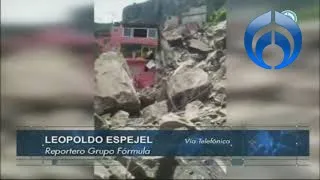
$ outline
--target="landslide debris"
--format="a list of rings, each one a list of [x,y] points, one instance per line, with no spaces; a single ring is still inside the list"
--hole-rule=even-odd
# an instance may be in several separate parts
[[[132,79],[124,59],[121,55],[111,52],[104,53],[97,59],[95,66],[98,91],[95,103],[95,118],[98,122],[98,128],[108,129],[135,130],[151,129],[156,130],[203,130],[221,126],[227,121],[226,110],[226,93],[224,85],[226,69],[225,65],[226,33],[226,20],[214,25],[208,25],[191,29],[184,25],[171,29],[163,31],[161,37],[161,47],[156,59],[159,66],[156,84],[152,87],[140,90],[134,90]],[[223,176],[225,172],[219,163],[219,166],[214,158],[205,157],[195,157],[191,158],[181,157],[109,157],[105,161],[120,162],[120,166],[105,166],[109,177],[124,177],[123,173],[115,173],[122,168],[128,178],[150,179],[155,178],[170,179],[192,178],[201,179],[215,179]],[[209,160],[215,166],[204,163],[203,159]]]

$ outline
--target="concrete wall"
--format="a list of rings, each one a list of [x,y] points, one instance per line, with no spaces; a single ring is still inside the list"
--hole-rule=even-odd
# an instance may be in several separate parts
[[[179,17],[177,16],[168,16],[165,21],[164,24],[164,26],[165,28],[176,27],[178,26],[180,22],[179,21]]]
[[[193,23],[195,22],[201,24],[207,20],[207,6],[203,5],[203,6],[191,8],[187,12],[183,13],[182,14],[182,19],[181,17],[182,24]]]

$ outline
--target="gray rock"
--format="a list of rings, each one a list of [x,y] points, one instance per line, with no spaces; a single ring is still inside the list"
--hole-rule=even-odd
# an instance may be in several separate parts
[[[185,167],[187,166],[177,166],[176,171],[175,169],[174,179],[197,179],[195,180],[203,179],[215,179],[217,178],[215,174],[212,172],[213,167],[199,166],[188,166],[188,168]]]
[[[211,39],[213,36],[214,38],[214,35],[213,28],[210,29],[210,27],[205,33],[206,36]]]
[[[199,53],[201,54],[197,53],[190,53],[190,57],[194,59],[199,62],[205,59],[207,55],[205,53],[203,54]]]
[[[129,121],[129,113],[121,110],[119,111],[115,114],[115,115],[111,117],[111,126],[114,127],[122,127],[126,126],[128,121]]]
[[[102,122],[99,126],[98,124],[98,126],[104,129],[108,129],[112,128],[113,129],[121,127],[125,127],[128,124],[129,120],[129,113],[124,111],[120,110],[111,117],[111,115],[109,114],[105,114],[101,116],[97,115],[95,117]]]
[[[201,41],[197,39],[192,39],[190,40],[189,41],[189,46],[190,48],[198,50],[202,52],[209,52],[213,50],[213,49],[208,46],[208,45]]]
[[[111,116],[111,114],[107,114],[101,115],[101,116],[95,113],[94,116],[95,123],[94,121],[94,123],[96,128],[99,129],[110,129],[112,125],[111,124],[111,120],[110,122]]]
[[[159,165],[159,160],[158,162],[159,157],[128,157],[120,156],[115,158],[124,166],[126,166],[128,171],[137,179],[147,179],[154,178],[158,169]]]
[[[224,55],[223,51],[219,50],[216,50],[216,51],[209,53],[205,61],[210,63],[212,64],[216,61],[220,62],[219,61],[219,59],[224,56]]]
[[[224,93],[219,93],[215,95],[214,100],[216,105],[218,106],[222,106],[226,105],[226,94]]]
[[[132,175],[125,166],[118,161],[113,159],[113,157],[109,157],[104,160],[101,160],[101,163],[97,164],[96,165],[94,168],[94,174],[99,177],[103,177],[103,179],[133,179],[136,177]]]
[[[134,87],[133,83],[128,67],[124,58],[114,52],[103,53],[95,62],[96,82],[96,91],[97,89],[95,100],[94,107],[97,114],[103,114],[109,112],[115,112],[118,110],[124,110],[130,112],[135,112],[139,111],[140,107],[140,102],[138,96]]]
[[[121,110],[119,111],[111,117],[114,119],[123,120],[125,120],[129,119],[129,113]]]
[[[218,49],[225,49],[226,47],[226,37],[224,36],[217,38],[213,41],[215,41],[214,45],[215,43],[215,48]]]
[[[226,93],[225,82],[221,81],[220,82],[214,83],[213,86],[213,90],[217,92],[218,93]]]
[[[185,127],[189,129],[195,129],[195,127],[192,123],[182,119],[181,117],[173,113],[170,113],[165,115],[161,118],[160,125],[160,130],[169,130],[176,129],[180,128]]]
[[[103,164],[96,162],[95,161],[94,172],[95,179],[107,179],[112,176],[112,175],[108,169],[103,166]]]
[[[160,101],[162,102],[157,102],[153,104],[148,106],[142,110],[142,116],[144,119],[144,124],[152,123],[153,122],[157,120],[162,119],[160,118],[168,112],[168,110],[167,101]]]
[[[210,120],[210,124],[215,127],[220,126],[226,123],[227,120],[226,117],[219,117],[215,119],[212,119]]]
[[[200,62],[194,67],[199,68],[205,70],[206,70],[209,65],[208,65],[206,61],[202,61]]]
[[[179,67],[177,68],[181,68],[180,69],[184,67],[193,67],[194,66],[196,62],[191,58],[189,58],[184,61],[180,63],[178,63]]]
[[[153,88],[145,88],[141,90],[138,93],[139,99],[141,103],[141,108],[144,108],[154,103],[156,100],[157,93],[155,89]]]
[[[219,163],[219,159],[210,157],[178,157],[180,158],[176,158],[179,164],[176,168],[174,175],[174,179],[219,179],[225,176],[226,174],[225,167],[220,166],[224,164],[220,162]]]
[[[190,68],[194,67],[195,63],[195,62],[194,60],[190,58],[191,59],[189,59],[178,64],[178,68],[176,69],[175,70],[173,74],[175,74],[175,72],[179,72],[179,71],[184,69],[186,68]]]
[[[180,40],[182,40],[183,36],[182,35],[182,30],[181,28],[177,28],[175,29],[169,30],[162,33],[163,37],[169,42]]]
[[[183,67],[185,68],[177,69],[170,78],[168,82],[167,89],[167,93],[169,97],[173,109],[176,110],[183,108],[188,102],[199,99],[199,100],[207,98],[209,93],[212,86],[209,79],[208,74],[201,69],[199,68],[195,68]]]
[[[187,121],[196,122],[194,121],[199,121],[199,116],[200,108],[204,107],[203,106],[203,103],[200,101],[194,101],[186,105],[184,117],[185,117]]]
[[[227,109],[223,108],[218,111],[217,112],[220,116],[225,117],[226,117],[227,113],[226,114],[226,110]]]
[[[203,125],[209,125],[211,121],[217,119],[219,117],[217,113],[217,111],[220,109],[207,105],[206,106],[200,109],[198,116],[199,120],[202,124]]]

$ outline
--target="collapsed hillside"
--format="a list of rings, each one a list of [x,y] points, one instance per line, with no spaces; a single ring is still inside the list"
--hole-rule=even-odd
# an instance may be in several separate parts
[[[226,110],[226,93],[224,85],[226,69],[225,65],[226,35],[226,20],[215,25],[207,25],[203,27],[182,25],[178,27],[163,30],[161,36],[161,47],[155,59],[157,70],[157,80],[155,86],[139,90],[134,88],[131,74],[125,60],[122,55],[115,52],[102,53],[95,63],[97,93],[94,104],[96,128],[101,129],[128,130],[143,129],[155,130],[159,129],[182,130],[199,130],[210,129],[221,126],[227,121]],[[215,157],[200,158],[196,157],[119,157],[115,158],[111,157],[106,160],[100,161],[95,173],[101,178],[144,178],[157,178],[180,179],[188,178],[211,179],[221,177],[225,172]],[[113,167],[107,164],[116,164]]]

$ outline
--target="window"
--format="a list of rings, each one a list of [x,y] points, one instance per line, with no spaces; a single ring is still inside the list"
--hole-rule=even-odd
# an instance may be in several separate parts
[[[132,32],[131,34],[132,30],[131,28],[124,28],[124,36],[127,37],[131,37],[132,36]]]
[[[149,29],[148,36],[148,37],[153,38],[157,38],[157,30],[155,29]]]
[[[134,33],[133,36],[136,37],[147,37],[147,29],[134,29]]]

